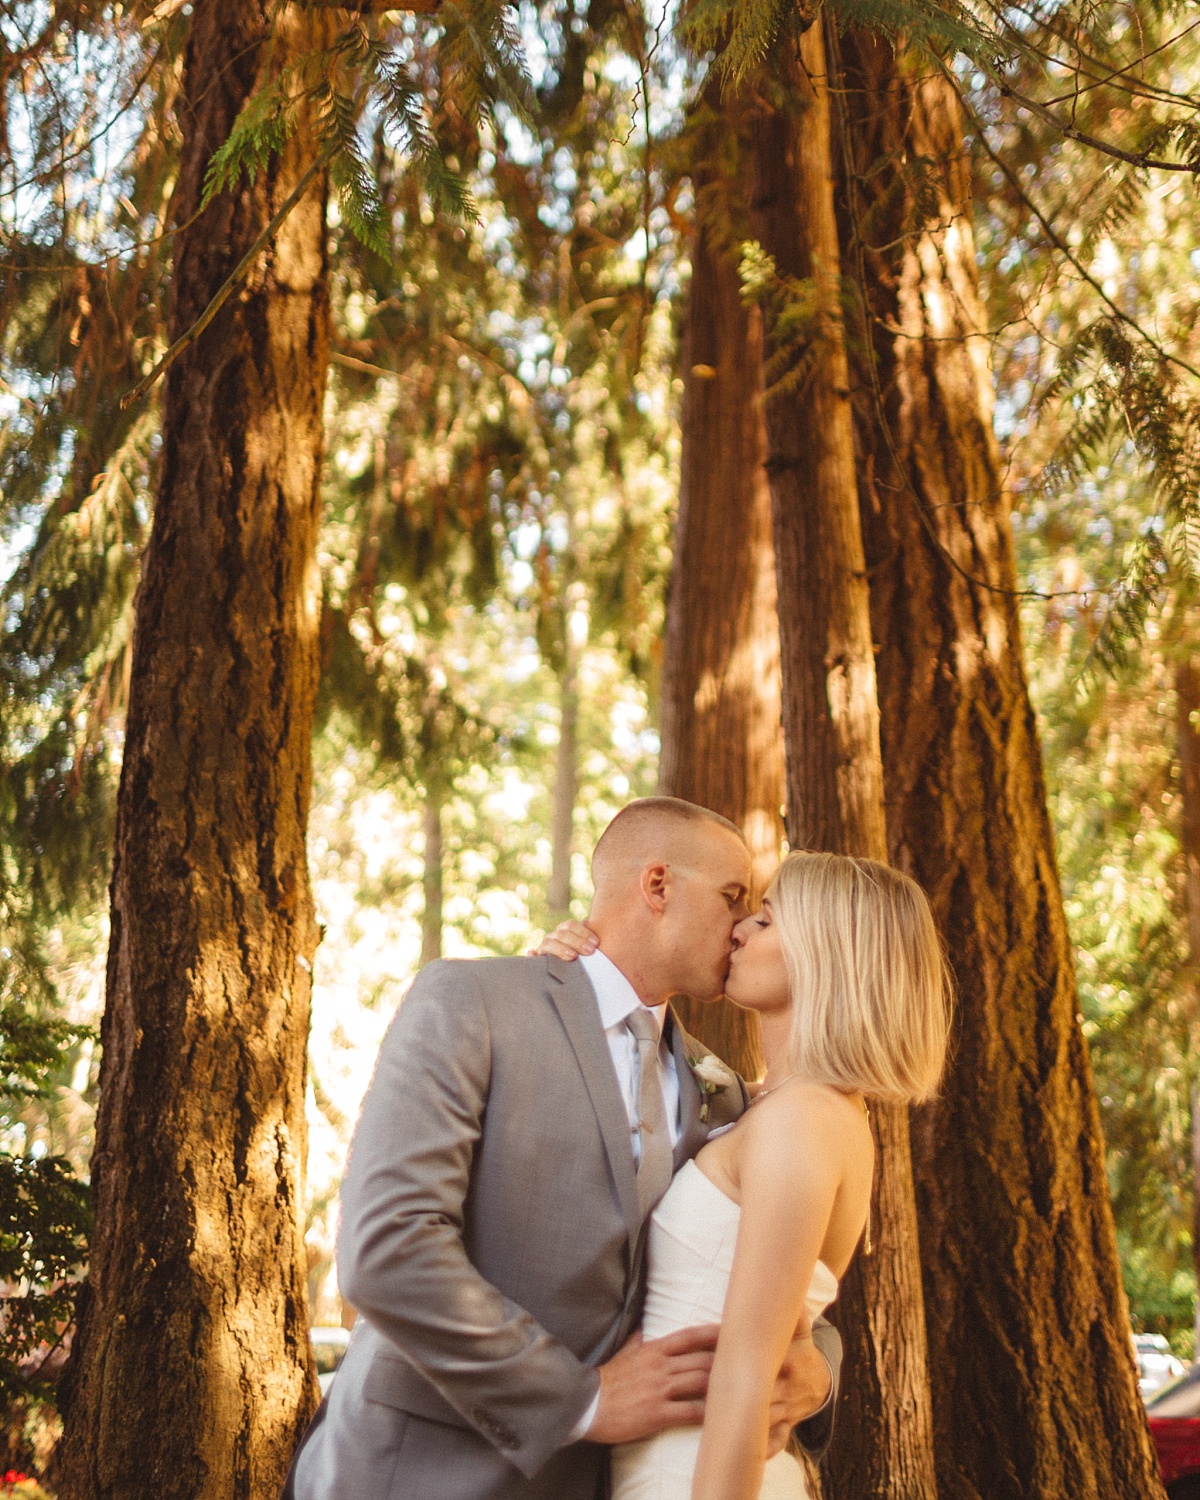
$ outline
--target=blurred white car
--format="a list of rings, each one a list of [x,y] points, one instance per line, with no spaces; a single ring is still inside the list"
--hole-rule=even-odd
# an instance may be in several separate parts
[[[1132,1336],[1139,1375],[1139,1388],[1144,1399],[1148,1399],[1164,1386],[1184,1373],[1185,1364],[1172,1354],[1167,1339],[1161,1335],[1138,1333]]]
[[[343,1357],[350,1338],[349,1330],[341,1327],[312,1327],[309,1332],[322,1396],[326,1394]]]

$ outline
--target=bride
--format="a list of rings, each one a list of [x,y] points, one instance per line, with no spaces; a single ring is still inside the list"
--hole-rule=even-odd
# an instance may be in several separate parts
[[[651,1217],[644,1336],[649,1340],[700,1323],[721,1323],[702,1428],[678,1428],[613,1449],[611,1500],[806,1500],[803,1468],[787,1451],[767,1459],[771,1390],[791,1342],[833,1299],[861,1238],[870,1241],[869,1213],[874,1160],[867,1101],[916,1102],[933,1094],[943,1067],[949,1020],[947,972],[927,900],[909,877],[874,861],[819,853],[793,853],[782,863],[758,912],[737,926],[725,995],[760,1018],[767,1073],[743,1119],[719,1132],[678,1174]],[[571,922],[552,936],[582,952],[595,946],[589,930]]]

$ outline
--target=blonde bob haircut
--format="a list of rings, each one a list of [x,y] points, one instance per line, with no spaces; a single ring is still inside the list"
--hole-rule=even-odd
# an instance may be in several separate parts
[[[793,1000],[789,1059],[794,1072],[836,1088],[894,1102],[918,1102],[934,1095],[944,1067],[949,1030],[951,993],[950,977],[926,896],[911,878],[876,861],[826,853],[795,852],[784,860],[767,891],[787,966]]]

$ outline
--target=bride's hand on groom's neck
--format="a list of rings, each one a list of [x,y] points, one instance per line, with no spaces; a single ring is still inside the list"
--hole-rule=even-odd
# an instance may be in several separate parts
[[[585,1436],[588,1441],[608,1445],[641,1440],[673,1427],[699,1425],[704,1419],[704,1403],[719,1327],[708,1325],[684,1329],[656,1340],[644,1341],[640,1332],[635,1332],[612,1359],[600,1367],[600,1399],[596,1415]]]
[[[579,957],[587,956],[596,951],[599,945],[599,938],[585,923],[568,920],[563,922],[552,932],[546,935],[535,949],[531,950],[531,956],[553,956],[566,961],[572,961]]]

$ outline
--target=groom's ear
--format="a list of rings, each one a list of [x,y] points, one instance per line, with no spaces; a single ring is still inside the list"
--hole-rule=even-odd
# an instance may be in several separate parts
[[[643,867],[640,879],[640,887],[643,898],[652,911],[660,915],[665,910],[667,889],[670,883],[670,868],[662,862]]]

